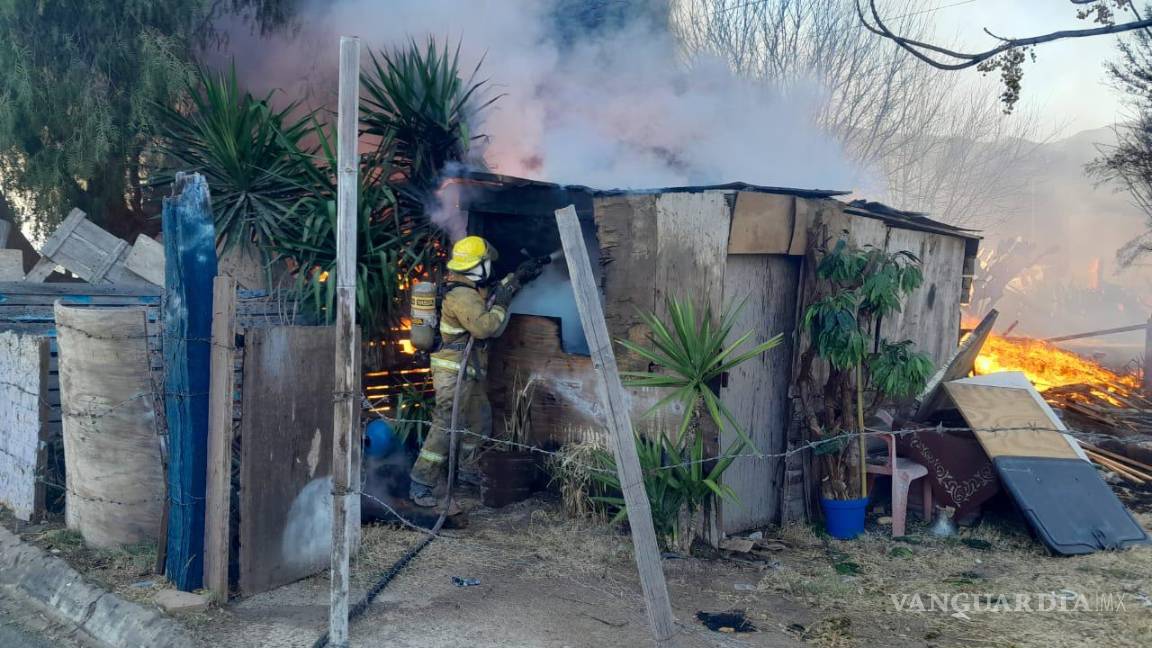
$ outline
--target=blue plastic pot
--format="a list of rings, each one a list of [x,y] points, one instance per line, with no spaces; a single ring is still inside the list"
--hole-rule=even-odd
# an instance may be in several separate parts
[[[825,519],[828,534],[838,539],[847,540],[855,539],[864,530],[868,497],[849,500],[833,500],[821,498],[821,504]]]

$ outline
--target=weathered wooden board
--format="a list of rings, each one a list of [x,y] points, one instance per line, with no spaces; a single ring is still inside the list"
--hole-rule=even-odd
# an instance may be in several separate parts
[[[10,509],[16,518],[25,521],[40,518],[45,512],[45,486],[43,481],[46,464],[46,446],[53,431],[48,422],[50,414],[48,402],[44,398],[48,385],[49,343],[48,338],[0,331],[0,504]]]
[[[665,299],[672,298],[691,301],[700,312],[709,307],[715,313],[719,313],[722,305],[723,279],[727,253],[731,215],[728,193],[719,191],[707,191],[694,193],[669,193],[656,196],[656,252],[655,265],[656,311],[663,314]]]
[[[126,256],[124,264],[127,269],[149,282],[158,286],[164,286],[164,270],[165,266],[164,245],[145,235],[140,234]]]
[[[23,259],[23,254],[20,250],[10,249],[0,249],[0,282],[18,281],[22,281],[24,276]],[[5,220],[0,222],[6,224]]]
[[[962,288],[965,254],[965,240],[940,234],[893,228],[888,233],[886,248],[889,253],[908,251],[920,258],[924,279],[920,288],[909,295],[901,311],[887,316],[882,324],[882,334],[890,340],[910,339],[915,341],[917,350],[927,354],[937,367],[942,366],[955,350],[959,341]]]
[[[591,358],[596,369],[598,389],[606,414],[605,418],[616,460],[616,468],[625,502],[641,586],[655,643],[658,648],[672,648],[676,632],[649,505],[637,453],[627,398],[620,381],[619,370],[612,349],[614,345],[605,323],[599,292],[596,286],[575,208],[571,206],[555,211],[582,323],[588,340]]]
[[[1053,420],[1026,389],[999,387],[952,382],[945,384],[945,389],[987,453],[993,459],[1006,456],[1077,459],[1081,458],[1060,431],[1059,420]]]
[[[993,308],[979,324],[957,347],[948,360],[941,364],[937,372],[929,380],[921,394],[917,397],[918,405],[915,418],[921,419],[936,410],[944,398],[942,387],[944,383],[963,378],[973,371],[974,363],[997,320],[998,312]]]
[[[112,283],[117,284],[135,284],[144,282],[141,277],[125,268],[124,261],[128,254],[129,246],[127,242],[107,232],[87,219],[86,214],[78,209],[73,209],[57,229],[45,242],[40,251],[44,258],[26,277],[26,281],[34,282],[43,281],[57,264],[92,284]]]
[[[211,362],[210,366],[208,459],[207,466],[204,551],[204,585],[221,601],[227,601],[230,592],[229,579],[231,500],[231,482],[233,461],[235,384],[236,282],[233,278],[217,276],[214,281]]]
[[[732,334],[737,338],[749,330],[755,332],[747,344],[751,346],[766,341],[778,333],[784,333],[784,342],[776,348],[733,369],[720,393],[720,397],[762,454],[779,454],[785,450],[789,415],[789,390],[792,374],[793,344],[801,257],[781,255],[729,255],[724,278],[724,301],[729,304],[744,303]],[[733,533],[778,522],[784,468],[780,459],[744,457],[736,460],[724,475],[723,481],[735,490],[739,499],[738,503],[721,502],[720,507],[720,524],[722,532]],[[735,431],[726,428],[721,434],[721,446],[727,448],[740,439]]]
[[[608,441],[604,434],[603,409],[595,388],[595,373],[590,357],[563,353],[559,322],[550,318],[528,315],[513,315],[504,333],[493,347],[489,359],[489,397],[494,411],[493,434],[499,438],[505,434],[505,420],[498,414],[511,411],[517,386],[532,380],[535,385],[532,407],[532,431],[528,443],[545,447],[557,447],[566,443],[595,440]]]
[[[647,329],[640,318],[639,313],[653,311],[657,306],[655,269],[657,250],[656,195],[621,195],[596,198],[594,202],[594,216],[600,248],[600,258],[602,269],[601,284],[606,322],[613,339],[623,339],[642,344],[647,337]],[[617,360],[622,370],[641,371],[647,369],[647,362],[635,354],[620,349]]]
[[[110,547],[158,539],[164,497],[159,432],[156,412],[157,386],[153,384],[147,340],[149,335],[145,308],[98,309],[57,306],[56,312],[63,411],[64,446],[67,475],[67,521],[69,528],[78,530],[92,547]]]
[[[796,200],[792,195],[754,192],[738,192],[735,197],[728,248],[728,254],[789,254],[798,228],[796,216]]]
[[[245,336],[239,500],[239,591],[245,595],[256,594],[302,578],[328,568],[331,546],[331,473],[335,340],[333,327],[269,327],[249,330]]]
[[[531,408],[532,428],[528,443],[547,448],[556,448],[568,443],[588,441],[607,442],[603,407],[595,388],[595,370],[590,357],[563,352],[561,341],[560,324],[556,319],[542,316],[513,314],[505,331],[490,351],[488,373],[489,397],[494,413],[493,434],[499,438],[504,434],[506,426],[501,414],[511,410],[514,392],[528,380],[534,380],[534,397]],[[650,390],[629,390],[632,415],[637,427],[647,427],[643,417],[647,410],[657,402],[657,395]]]

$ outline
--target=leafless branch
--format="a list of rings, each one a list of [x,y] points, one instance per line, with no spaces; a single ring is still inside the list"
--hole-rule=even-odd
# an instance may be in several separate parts
[[[867,16],[860,0],[856,0],[857,16],[866,30],[890,40],[909,53],[928,64],[943,70],[958,70],[977,66],[1011,50],[1017,50],[1055,41],[1120,33],[1152,27],[1152,19],[1139,19],[1127,22],[1103,25],[1099,27],[1056,31],[1046,34],[1020,38],[1002,38],[985,29],[988,34],[1002,42],[997,46],[980,52],[962,52],[899,35],[890,28],[881,17],[875,0],[867,0],[868,9]],[[1102,0],[1071,0],[1073,4],[1088,5]]]

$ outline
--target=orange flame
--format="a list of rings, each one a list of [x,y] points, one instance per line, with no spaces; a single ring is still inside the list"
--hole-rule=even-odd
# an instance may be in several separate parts
[[[1116,405],[1121,405],[1112,395],[1126,396],[1139,389],[1139,380],[1133,375],[1116,373],[1091,360],[1043,341],[1024,338],[1009,339],[993,335],[988,338],[974,364],[974,373],[980,375],[1006,371],[1022,371],[1039,391],[1043,392],[1053,388],[1071,385],[1089,385],[1094,395]]]

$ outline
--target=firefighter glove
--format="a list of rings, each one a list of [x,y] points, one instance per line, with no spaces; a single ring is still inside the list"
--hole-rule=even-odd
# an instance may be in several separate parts
[[[499,284],[495,290],[493,302],[495,306],[508,307],[519,287],[518,282],[514,279],[509,280],[507,279]]]
[[[519,265],[515,272],[515,276],[518,282],[522,285],[527,283],[539,277],[543,269],[543,264],[540,260],[533,258],[525,261]]]

